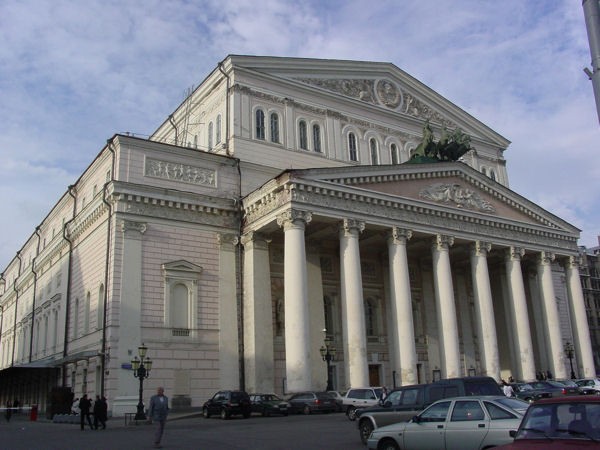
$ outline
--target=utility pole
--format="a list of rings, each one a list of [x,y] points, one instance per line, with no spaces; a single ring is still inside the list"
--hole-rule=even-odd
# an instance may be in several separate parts
[[[600,122],[600,0],[582,0],[582,4],[584,11],[586,26],[590,49],[592,70],[585,66],[584,71],[592,82],[599,122]]]

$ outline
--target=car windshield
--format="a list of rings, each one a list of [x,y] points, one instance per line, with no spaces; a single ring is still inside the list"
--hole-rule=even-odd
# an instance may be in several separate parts
[[[600,441],[600,402],[594,403],[574,402],[535,404],[531,405],[522,422],[515,439],[539,439],[543,438],[572,440],[579,439]]]

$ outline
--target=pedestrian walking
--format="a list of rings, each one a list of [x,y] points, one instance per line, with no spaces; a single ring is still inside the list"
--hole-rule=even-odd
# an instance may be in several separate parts
[[[86,419],[91,429],[93,429],[93,426],[90,415],[90,410],[92,406],[91,401],[85,393],[80,400],[78,405],[80,410],[80,422],[81,430],[84,430],[85,426],[85,421]]]
[[[10,401],[9,399],[6,403],[5,417],[7,422],[10,422],[11,417],[12,413],[12,406]]]
[[[98,430],[99,425],[101,425],[102,429],[106,429],[107,411],[107,405],[105,397],[101,397],[98,395],[96,395],[96,399],[94,403],[93,409],[94,419],[94,429]]]
[[[502,380],[503,392],[505,396],[510,397],[514,397],[515,395],[515,393],[513,387],[504,380]]]
[[[154,439],[154,448],[162,448],[160,444],[161,442],[169,409],[168,404],[168,399],[164,394],[164,387],[157,387],[157,394],[151,397],[149,411],[149,420],[156,423]]]

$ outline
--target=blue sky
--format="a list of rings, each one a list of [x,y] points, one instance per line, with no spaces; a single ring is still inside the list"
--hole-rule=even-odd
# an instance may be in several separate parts
[[[437,0],[431,3],[420,0],[337,0],[333,1],[245,0],[170,1],[160,0],[84,0],[80,1],[0,0],[0,188],[3,204],[0,226],[0,267],[5,267],[66,190],[92,161],[111,135],[122,132],[150,135],[184,98],[185,91],[201,82],[227,54],[243,54],[365,60],[391,62],[458,105],[512,142],[505,154],[512,189],[583,230],[580,245],[597,246],[600,233],[600,132],[591,83],[581,69],[591,62],[581,0]]]

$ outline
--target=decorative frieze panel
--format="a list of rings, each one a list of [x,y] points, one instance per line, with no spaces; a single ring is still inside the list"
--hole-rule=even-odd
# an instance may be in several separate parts
[[[457,128],[456,124],[445,118],[431,107],[417,98],[388,79],[329,79],[307,78],[295,78],[298,81],[349,97],[375,105],[381,106],[415,117],[444,125],[450,128]]]
[[[420,191],[419,196],[423,199],[446,204],[459,208],[464,208],[489,213],[495,213],[496,210],[492,204],[484,199],[476,192],[472,190],[455,183],[436,183]]]
[[[145,159],[144,176],[165,179],[173,181],[205,186],[217,188],[217,180],[216,171],[211,169],[190,165],[149,158]]]

